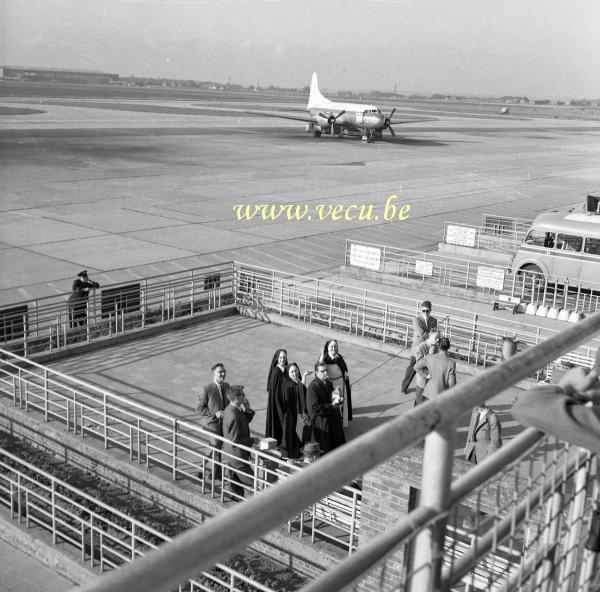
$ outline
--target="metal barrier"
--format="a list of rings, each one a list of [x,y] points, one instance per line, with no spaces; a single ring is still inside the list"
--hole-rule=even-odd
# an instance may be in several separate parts
[[[0,343],[13,351],[28,356],[64,349],[77,343],[88,342],[125,333],[155,325],[169,323],[205,312],[224,308],[233,304],[233,263],[229,262],[170,274],[165,274],[118,284],[113,284],[91,291],[89,298],[76,306],[69,306],[67,295],[55,296],[7,305],[0,310]]]
[[[592,508],[590,497],[588,454],[568,447],[550,451],[551,442],[543,442],[531,454],[527,453],[543,436],[530,428],[452,484],[454,426],[461,415],[479,402],[483,391],[489,399],[531,373],[531,367],[540,367],[585,342],[600,331],[600,312],[557,336],[501,364],[345,444],[277,486],[192,529],[155,552],[82,588],[84,592],[125,592],[134,588],[157,592],[233,553],[338,487],[426,437],[420,505],[406,516],[306,588],[312,592],[342,589],[378,561],[385,561],[388,551],[414,537],[414,558],[408,582],[409,591],[445,590],[462,579],[473,582],[479,576],[487,581],[486,589],[524,589],[555,590],[590,592],[595,556],[582,548],[581,528],[588,523]],[[448,547],[448,539],[457,540],[457,525],[446,526],[450,519],[456,523],[455,504],[469,494],[477,496],[479,487],[493,487],[496,480],[504,475],[514,484],[512,495],[499,500],[493,509],[474,506],[490,516],[477,518],[469,525],[461,524],[473,538],[461,559],[455,542]],[[513,551],[524,549],[521,562]],[[398,582],[398,589],[405,589],[405,582]]]
[[[450,222],[446,222],[444,226],[442,243],[446,244],[450,244],[462,246],[466,246],[478,249],[486,249],[497,252],[510,253],[514,253],[518,247],[523,242],[528,230],[501,228],[495,225],[475,226]]]
[[[374,291],[248,265],[236,264],[236,303],[238,308],[251,310],[255,314],[267,313],[288,316],[306,323],[323,325],[368,339],[375,339],[405,347],[411,342],[412,320],[420,309],[418,300]],[[435,311],[441,332],[451,340],[453,356],[470,363],[487,367],[502,362],[504,341],[508,339],[515,340],[522,351],[560,333],[556,330],[505,320],[500,326],[497,319],[491,316],[475,314],[444,306],[437,306]],[[574,349],[572,354],[577,356],[577,365],[592,365],[596,349],[600,344],[599,339],[594,342]],[[549,366],[534,373],[538,380],[545,379],[550,370]]]
[[[600,283],[586,282],[587,288],[582,287],[581,282],[574,282],[567,277],[551,276],[524,270],[514,274],[505,266],[473,260],[463,259],[437,252],[419,252],[372,243],[352,240],[346,240],[345,266],[365,268],[373,272],[382,274],[381,279],[385,280],[387,275],[393,285],[393,278],[411,279],[427,282],[433,282],[445,287],[462,289],[488,296],[504,295],[517,299],[524,308],[529,303],[555,309],[555,314],[549,318],[558,318],[561,310],[571,312],[588,313],[600,310]],[[371,251],[371,261],[365,256]],[[363,251],[352,252],[356,249]]]
[[[119,567],[140,557],[164,544],[169,543],[172,539],[148,525],[135,519],[100,500],[95,498],[8,452],[0,447],[0,503],[8,507],[11,519],[24,522],[27,528],[34,524],[52,533],[52,544],[67,543],[79,550],[81,561],[88,561],[92,567],[98,566],[101,572]],[[222,591],[236,592],[242,585],[247,584],[262,592],[271,592],[271,589],[223,564],[216,564],[214,573],[202,573],[202,577]],[[191,578],[187,584],[177,586],[180,592],[189,586],[191,591],[206,589],[206,584]]]
[[[481,219],[481,226],[497,233],[508,232],[521,232],[526,233],[529,229],[533,221],[532,219],[528,219],[509,217],[503,215],[483,213]]]
[[[272,486],[303,468],[298,465],[252,448],[231,444],[227,439],[206,431],[191,422],[158,411],[6,351],[0,349],[0,397],[9,398],[14,405],[27,411],[35,411],[42,415],[45,421],[57,421],[76,436],[100,438],[105,448],[117,448],[126,451],[131,461],[166,470],[174,481],[184,478],[200,485],[200,493],[225,500],[225,487],[231,485],[231,475],[228,468],[230,458],[240,459],[230,448],[242,449],[248,453],[247,470],[249,481],[241,484],[246,493],[252,495]],[[327,539],[348,550],[349,555],[356,549],[358,539],[361,491],[356,486],[344,485],[339,491],[330,493],[321,500],[304,509],[288,521],[288,532],[296,528],[300,537],[309,533],[313,542],[316,537]],[[209,443],[216,440],[221,442],[222,450]]]

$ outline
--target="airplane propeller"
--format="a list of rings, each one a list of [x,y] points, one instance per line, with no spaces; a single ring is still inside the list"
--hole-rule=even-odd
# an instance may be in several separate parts
[[[397,136],[396,135],[392,127],[391,126],[391,120],[397,108],[393,108],[389,116],[385,118],[384,127],[384,129],[389,129],[390,132],[393,137]]]
[[[335,116],[334,115],[330,115],[328,116],[320,112],[318,115],[324,119],[327,119],[328,123],[331,128],[331,135],[333,136],[335,132],[334,127],[334,125],[337,119],[343,115],[347,111],[343,110]]]

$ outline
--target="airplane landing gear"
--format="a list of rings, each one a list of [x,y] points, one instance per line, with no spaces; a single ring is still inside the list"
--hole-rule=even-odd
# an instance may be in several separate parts
[[[321,131],[319,130],[315,130],[313,133],[313,137],[318,138],[322,137],[321,136]]]
[[[373,130],[369,130],[369,132],[367,136],[366,129],[363,133],[362,140],[363,143],[374,143],[375,139],[375,137],[373,133]]]

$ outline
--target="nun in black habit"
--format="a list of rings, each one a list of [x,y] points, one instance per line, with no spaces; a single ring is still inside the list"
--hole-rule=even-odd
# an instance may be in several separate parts
[[[285,368],[287,364],[287,353],[285,349],[280,349],[275,352],[270,365],[267,383],[267,388],[268,394],[266,424],[265,437],[270,438],[274,438],[277,442],[277,446],[281,445],[283,434],[283,411],[281,403],[283,399],[285,380]]]

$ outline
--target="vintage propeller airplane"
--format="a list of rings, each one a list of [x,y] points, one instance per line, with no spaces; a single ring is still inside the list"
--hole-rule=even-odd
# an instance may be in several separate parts
[[[374,105],[331,101],[322,95],[318,86],[317,73],[313,73],[311,83],[309,99],[307,107],[311,117],[259,112],[262,115],[307,122],[306,131],[312,133],[314,137],[321,137],[323,132],[327,132],[332,136],[342,137],[345,132],[355,132],[362,133],[362,142],[369,143],[382,138],[384,130],[388,130],[392,136],[396,135],[391,125],[431,121],[437,121],[433,118],[405,118],[393,120],[395,108],[387,115]]]

